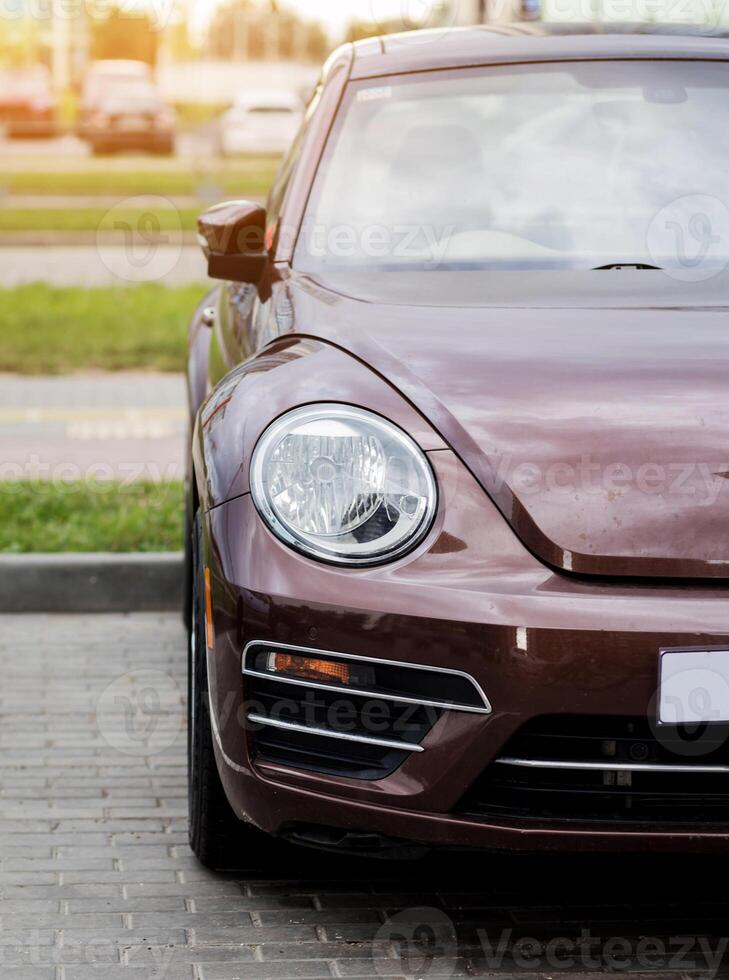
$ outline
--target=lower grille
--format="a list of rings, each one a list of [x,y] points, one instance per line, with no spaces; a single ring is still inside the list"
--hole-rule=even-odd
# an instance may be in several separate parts
[[[324,773],[362,779],[380,779],[390,774],[403,763],[410,753],[422,751],[419,744],[440,716],[440,712],[431,708],[386,704],[375,699],[345,694],[341,691],[310,691],[273,680],[248,677],[247,693],[250,710],[248,718],[253,735],[256,757],[261,761]]]
[[[256,761],[357,779],[374,780],[385,778],[401,766],[410,755],[425,751],[421,743],[445,711],[461,711],[487,715],[491,709],[482,691],[470,676],[454,671],[288,646],[255,640],[247,645],[243,658],[247,718]]]
[[[653,727],[646,718],[557,716],[540,718],[528,724],[508,743],[498,760],[491,764],[459,805],[459,812],[480,818],[519,818],[546,821],[607,821],[615,823],[729,823],[729,726],[707,726],[694,730]]]

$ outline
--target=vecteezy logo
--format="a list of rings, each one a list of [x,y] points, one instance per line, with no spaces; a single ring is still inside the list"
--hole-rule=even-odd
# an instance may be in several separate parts
[[[151,282],[161,280],[175,268],[182,254],[183,234],[182,224],[179,212],[173,202],[164,197],[144,195],[122,200],[107,212],[98,227],[96,237],[96,247],[102,262],[116,278],[133,283]]]
[[[373,953],[374,965],[378,975],[391,978],[396,961],[392,957],[393,952],[402,964],[400,972],[404,975],[421,978],[436,977],[440,980],[452,977],[455,971],[458,952],[457,936],[453,922],[443,911],[435,908],[412,908],[403,911],[389,918],[376,934]]]
[[[663,668],[661,684],[649,709],[652,731],[658,743],[674,756],[709,757],[724,745],[729,737],[729,724],[725,722],[729,700],[729,681],[725,674],[709,666],[705,655],[687,653],[675,669]],[[696,658],[696,666],[685,666],[692,658]]]
[[[690,195],[675,200],[660,210],[650,223],[647,236],[647,246],[654,263],[675,279],[694,282],[706,280],[718,275],[729,267],[729,207],[717,198],[709,195]]]
[[[161,671],[143,670],[126,673],[118,678],[103,691],[97,703],[97,724],[102,737],[113,748],[125,755],[136,756],[153,756],[166,751],[172,747],[182,731],[184,716],[183,696],[179,686],[172,676]]]
[[[381,33],[389,33],[393,31],[402,31],[411,32],[441,28],[446,29],[459,22],[459,11],[462,0],[453,0],[449,3],[444,0],[400,0],[399,5],[395,5],[389,0],[370,0],[370,19]],[[428,34],[419,39],[416,35],[408,42],[426,42],[434,39],[432,34]]]

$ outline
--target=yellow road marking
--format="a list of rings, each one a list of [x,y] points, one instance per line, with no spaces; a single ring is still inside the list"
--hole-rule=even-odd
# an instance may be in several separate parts
[[[185,421],[188,414],[184,408],[170,408],[117,409],[113,408],[42,408],[0,409],[0,423],[35,424],[50,422],[108,421],[121,421],[126,422],[138,420]]]

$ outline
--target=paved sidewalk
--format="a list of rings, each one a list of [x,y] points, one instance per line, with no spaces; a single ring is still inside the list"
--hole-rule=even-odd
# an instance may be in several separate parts
[[[176,616],[145,615],[88,617],[0,617],[0,977],[5,980],[283,980],[347,978],[548,977],[563,974],[598,977],[617,971],[663,978],[726,975],[711,958],[729,944],[711,937],[725,935],[728,907],[722,862],[668,859],[649,865],[636,859],[567,862],[445,856],[416,866],[369,865],[314,855],[286,857],[277,879],[256,870],[254,854],[248,874],[212,874],[198,865],[186,846],[186,785],[184,711],[185,638]]]
[[[30,377],[0,374],[0,441],[3,451],[0,467],[0,480],[40,478],[62,481],[89,478],[97,479],[145,480],[182,479],[184,475],[186,420],[186,400],[185,381],[182,375],[150,373],[120,373],[116,374],[83,374],[53,377]]]
[[[77,286],[92,287],[133,285],[137,283],[156,282],[169,286],[205,283],[207,276],[206,263],[201,249],[195,244],[178,244],[156,245],[150,259],[149,246],[138,242],[132,246],[105,243],[72,245],[50,244],[30,244],[0,245],[0,287],[11,287],[38,282],[59,286]]]

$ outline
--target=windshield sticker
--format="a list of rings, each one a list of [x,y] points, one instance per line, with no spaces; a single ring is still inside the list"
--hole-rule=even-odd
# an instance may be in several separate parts
[[[392,86],[379,86],[360,90],[357,94],[357,101],[362,102],[368,102],[378,100],[387,99],[392,97]]]

